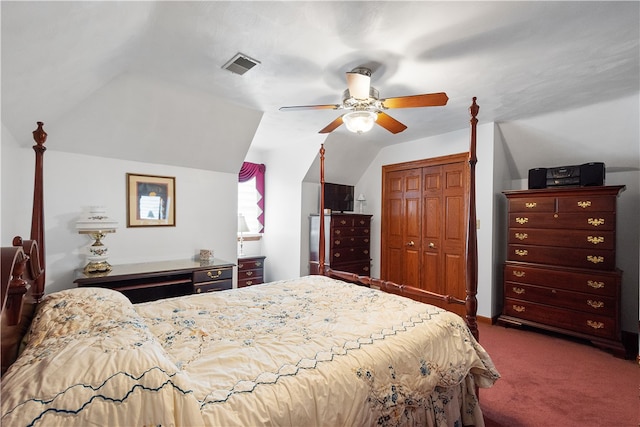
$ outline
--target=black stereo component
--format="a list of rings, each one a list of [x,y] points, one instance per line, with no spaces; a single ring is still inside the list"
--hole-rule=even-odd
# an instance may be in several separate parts
[[[604,185],[605,177],[605,165],[601,162],[591,162],[580,165],[565,166],[549,168],[535,168],[529,170],[528,181],[528,189],[539,189],[551,187],[603,186]]]
[[[586,163],[580,166],[580,186],[600,186],[604,185],[605,181],[605,164],[601,162],[592,162],[590,163]]]

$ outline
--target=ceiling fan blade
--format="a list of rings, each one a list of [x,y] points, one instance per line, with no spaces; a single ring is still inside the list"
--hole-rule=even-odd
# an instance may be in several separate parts
[[[350,96],[357,99],[362,100],[368,99],[370,95],[370,76],[353,71],[346,73],[346,78]]]
[[[389,98],[381,100],[382,103],[385,108],[414,108],[418,107],[441,106],[446,105],[449,98],[443,91],[439,93],[435,93],[400,97]]]
[[[318,132],[322,134],[331,132],[343,124],[342,116],[340,116],[337,118],[324,128]]]
[[[377,112],[378,116],[376,122],[379,125],[383,127],[392,133],[396,134],[405,130],[407,126],[383,112]]]
[[[341,107],[341,105],[337,104],[330,104],[326,105],[316,105],[296,106],[292,106],[280,107],[279,110],[282,111],[291,111],[306,110],[329,109],[333,109],[333,110],[337,109]]]

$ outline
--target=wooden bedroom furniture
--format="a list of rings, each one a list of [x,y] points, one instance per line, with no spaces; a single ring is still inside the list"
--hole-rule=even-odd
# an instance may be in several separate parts
[[[238,276],[238,288],[260,284],[264,283],[264,264],[265,256],[247,256],[245,257],[238,258],[237,262]]]
[[[619,357],[625,357],[625,349],[622,343],[620,303],[622,273],[615,265],[616,202],[619,193],[624,190],[624,186],[589,187],[510,191],[504,192],[507,199],[509,216],[507,260],[504,266],[504,309],[498,321],[504,324],[527,325],[590,340],[597,346],[609,349]]]
[[[465,254],[467,210],[468,179],[467,152],[440,157],[383,166],[382,171],[381,276],[387,280],[408,285],[442,294],[448,294],[463,300],[465,293]],[[464,316],[464,306],[454,307],[444,307]],[[431,304],[443,306],[442,302],[431,300]]]
[[[325,229],[328,229],[328,236],[326,240],[325,253],[329,255],[326,263],[330,268],[365,276],[370,275],[371,256],[370,252],[371,215],[363,214],[333,213],[324,215]],[[314,214],[310,216],[310,274],[318,274],[319,256],[319,244],[320,215]]]
[[[114,265],[110,273],[103,275],[94,275],[88,276],[78,270],[78,276],[74,282],[79,287],[103,287],[116,290],[124,294],[134,303],[144,302],[196,293],[208,292],[231,289],[233,278],[233,264],[219,259],[208,261],[179,260],[130,264]]]

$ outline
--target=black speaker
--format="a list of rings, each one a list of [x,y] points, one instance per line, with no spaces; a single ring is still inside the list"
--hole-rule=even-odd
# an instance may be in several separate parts
[[[539,189],[546,188],[547,178],[547,168],[535,168],[529,170],[528,175],[528,189]]]
[[[601,162],[591,162],[580,165],[580,186],[600,186],[604,185],[605,179],[605,164]]]

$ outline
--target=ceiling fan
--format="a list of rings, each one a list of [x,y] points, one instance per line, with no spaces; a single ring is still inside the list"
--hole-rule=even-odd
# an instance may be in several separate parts
[[[313,105],[280,107],[279,111],[290,111],[316,109],[324,109],[345,110],[346,112],[333,121],[318,133],[330,133],[344,123],[349,130],[356,133],[362,133],[371,130],[376,123],[394,134],[404,131],[407,126],[385,113],[384,110],[395,108],[410,108],[436,106],[443,106],[447,104],[448,98],[445,92],[380,99],[378,90],[370,85],[371,70],[363,67],[358,67],[346,73],[348,89],[344,91],[342,104]]]

